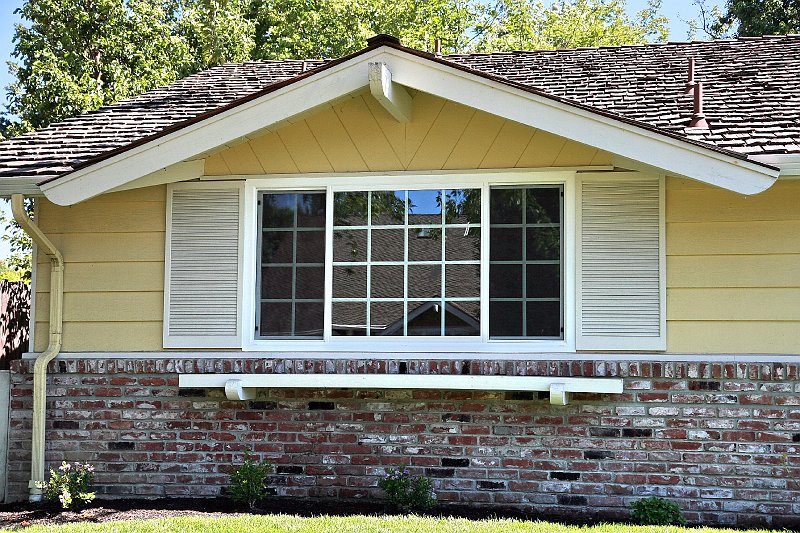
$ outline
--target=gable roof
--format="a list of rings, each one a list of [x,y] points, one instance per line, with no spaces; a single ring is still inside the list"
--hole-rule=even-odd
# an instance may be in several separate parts
[[[442,58],[403,47],[387,39],[376,39],[368,48],[336,61],[265,61],[223,65],[186,78],[171,85],[58,123],[42,130],[0,143],[0,178],[25,178],[43,184],[248,102],[382,46],[386,46],[416,56],[654,132],[746,161],[748,153],[800,153],[800,89],[794,80],[800,80],[800,67],[790,59],[800,52],[800,35],[753,39],[567,50],[448,56]],[[710,132],[686,128],[692,109],[691,97],[684,95],[686,57],[698,57],[698,80],[708,83],[706,111],[713,128]],[[730,58],[730,64],[709,68],[709,79],[702,70],[712,55]],[[761,74],[741,69],[744,64],[762,66]]]

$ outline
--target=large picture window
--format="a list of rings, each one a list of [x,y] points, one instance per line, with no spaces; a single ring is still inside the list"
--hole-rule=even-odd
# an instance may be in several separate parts
[[[353,337],[460,337],[478,340],[564,339],[564,206],[562,185],[482,185],[460,188],[409,188],[368,190],[266,191],[259,193],[259,243],[257,279],[256,339],[345,339]]]

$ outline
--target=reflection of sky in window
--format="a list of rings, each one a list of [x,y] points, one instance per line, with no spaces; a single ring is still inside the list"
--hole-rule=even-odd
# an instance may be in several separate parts
[[[409,214],[422,215],[435,215],[441,213],[440,200],[441,194],[441,190],[422,190],[420,191],[409,191]]]

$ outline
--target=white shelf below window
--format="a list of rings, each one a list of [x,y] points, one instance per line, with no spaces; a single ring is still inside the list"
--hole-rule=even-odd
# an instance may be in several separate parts
[[[228,399],[235,400],[250,400],[255,398],[258,388],[305,388],[324,389],[347,388],[372,389],[429,389],[454,390],[549,391],[551,405],[567,405],[571,392],[618,394],[623,392],[623,380],[618,378],[547,377],[529,376],[440,375],[395,374],[180,374],[179,379],[179,388],[224,388]]]

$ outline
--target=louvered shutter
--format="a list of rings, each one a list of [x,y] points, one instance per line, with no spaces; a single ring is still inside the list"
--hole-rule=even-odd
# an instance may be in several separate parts
[[[241,347],[242,209],[242,189],[235,184],[201,183],[171,186],[168,206],[168,227],[166,253],[164,348],[220,348]]]
[[[577,230],[577,241],[579,248],[577,314],[578,327],[576,345],[579,350],[666,350],[664,223],[663,179],[639,174],[611,178],[600,175],[582,177],[579,183],[579,222]]]

